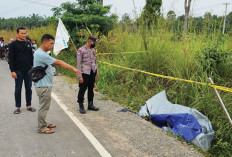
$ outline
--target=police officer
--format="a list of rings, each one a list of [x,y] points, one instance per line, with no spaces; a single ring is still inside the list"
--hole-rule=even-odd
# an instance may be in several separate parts
[[[88,38],[88,41],[85,46],[82,47],[78,50],[77,55],[77,69],[82,72],[78,74],[79,86],[78,100],[77,101],[79,104],[80,109],[80,113],[85,114],[86,112],[83,105],[84,101],[84,97],[86,89],[88,88],[88,110],[97,111],[100,109],[96,107],[95,107],[93,103],[94,93],[93,89],[94,89],[95,78],[97,77],[98,79],[98,73],[97,64],[96,51],[95,46],[97,39],[92,35],[91,34]]]

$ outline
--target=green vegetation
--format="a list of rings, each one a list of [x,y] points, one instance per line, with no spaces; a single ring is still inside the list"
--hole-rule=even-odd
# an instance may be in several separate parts
[[[143,27],[133,27],[125,28],[125,26],[119,27],[109,32],[107,36],[103,36],[99,41],[98,46],[98,53],[102,53],[111,52],[115,53],[120,52],[127,52],[145,50],[145,44],[149,53],[141,54],[123,54],[98,56],[98,60],[155,73],[203,82],[208,82],[208,77],[211,77],[217,85],[232,87],[230,80],[232,76],[231,72],[231,38],[228,34],[224,35],[213,31],[212,35],[204,34],[190,33],[183,39],[179,40],[179,36],[172,32],[168,31],[167,23],[161,21],[162,25],[158,28],[146,30],[146,34],[147,38],[144,44],[144,32]],[[120,103],[123,106],[138,112],[140,106],[144,104],[147,99],[164,90],[168,92],[168,97],[171,102],[180,104],[197,109],[210,119],[216,134],[215,135],[212,147],[207,154],[209,156],[231,156],[232,149],[231,140],[230,125],[221,107],[213,90],[209,87],[164,79],[135,72],[120,69],[99,63],[100,78],[97,82],[97,88],[109,98]],[[69,52],[64,52],[57,57],[64,60],[76,66],[75,51],[71,49]],[[221,91],[220,93],[229,113],[232,113],[232,94]],[[73,76],[69,71],[63,71],[64,75]]]
[[[98,37],[99,36],[103,34],[106,35],[109,31],[113,29],[114,24],[118,23],[117,22],[117,16],[113,14],[109,16],[108,14],[110,13],[111,6],[105,6],[101,5],[99,0],[77,0],[78,3],[73,3],[69,2],[63,3],[62,2],[61,7],[53,8],[55,18],[56,17],[60,17],[63,21],[69,31],[70,35],[71,35],[78,46],[79,46],[84,43],[83,42],[83,37],[85,37],[85,31],[87,28],[92,31],[91,32],[95,34],[98,33]]]
[[[146,21],[146,24],[150,26],[150,25],[155,23],[156,25],[158,18],[159,18],[161,14],[160,12],[162,4],[162,0],[146,0],[146,6],[145,4],[144,10],[141,17]]]
[[[147,53],[131,54],[123,54],[98,56],[98,60],[163,75],[203,82],[208,82],[208,77],[211,77],[217,85],[232,87],[231,81],[232,75],[232,65],[231,61],[232,39],[230,35],[232,32],[232,12],[228,16],[228,20],[226,30],[226,34],[221,34],[223,18],[206,12],[205,17],[190,17],[190,25],[184,39],[182,36],[184,16],[180,16],[176,18],[175,12],[171,11],[167,14],[167,19],[160,15],[158,6],[163,2],[158,0],[154,0],[153,11],[156,7],[155,16],[156,21],[151,21],[142,15],[136,22],[130,19],[128,15],[124,15],[119,23],[115,23],[115,17],[110,16],[106,16],[110,8],[109,6],[103,7],[99,1],[95,0],[80,0],[80,4],[72,3],[65,3],[59,8],[54,9],[55,15],[62,18],[72,37],[76,37],[76,44],[80,47],[86,40],[87,36],[86,25],[99,39],[97,47],[99,53],[113,53],[139,51],[147,50]],[[106,97],[118,102],[123,106],[135,111],[139,111],[139,107],[144,104],[147,99],[160,92],[166,90],[168,95],[168,99],[173,103],[181,104],[198,110],[209,118],[212,123],[215,134],[211,149],[207,152],[206,156],[232,156],[232,137],[230,125],[221,107],[213,90],[209,87],[177,81],[169,80],[135,72],[112,67],[99,63],[99,79],[97,82],[97,87]],[[56,29],[54,21],[55,17],[50,18],[53,24],[46,27],[34,28],[28,30],[30,37],[39,41],[42,34],[47,33],[54,35]],[[57,58],[62,59],[76,67],[76,51],[69,42],[70,48],[61,52]],[[232,93],[220,91],[221,96],[230,114],[232,115]],[[0,32],[0,36],[11,37],[15,32],[5,30]],[[61,73],[67,76],[75,77],[72,72],[62,69]],[[100,20],[106,21],[102,27]]]
[[[23,26],[29,28],[35,27],[46,26],[49,24],[49,20],[50,18],[43,17],[38,15],[39,14],[33,14],[27,17],[23,17],[13,18],[8,19],[0,18],[0,30],[12,30],[17,28],[18,27]]]
[[[30,38],[34,40],[38,40],[37,41],[40,46],[40,42],[42,35],[47,33],[52,35],[55,36],[56,32],[56,26],[55,26],[51,24],[47,26],[36,27],[30,28],[32,29],[27,29],[27,36],[28,34]],[[8,43],[10,39],[10,38],[15,39],[16,39],[16,29],[14,30],[0,30],[0,37],[3,37],[6,43]]]

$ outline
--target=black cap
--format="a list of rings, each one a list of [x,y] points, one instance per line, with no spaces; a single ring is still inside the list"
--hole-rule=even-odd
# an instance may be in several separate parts
[[[31,40],[29,36],[27,34],[26,39],[27,40]]]
[[[88,40],[90,40],[94,42],[98,41],[97,40],[97,38],[95,36],[91,35],[88,37]]]

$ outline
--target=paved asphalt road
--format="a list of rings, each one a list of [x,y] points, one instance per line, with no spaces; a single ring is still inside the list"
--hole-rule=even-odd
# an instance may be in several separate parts
[[[54,100],[52,100],[51,107],[48,113],[47,121],[57,125],[57,128],[55,128],[55,133],[50,135],[37,133],[37,111],[33,113],[26,110],[25,99],[25,91],[23,86],[22,95],[22,102],[21,113],[18,115],[12,114],[15,108],[14,97],[14,81],[11,77],[10,72],[8,65],[5,60],[0,60],[0,157],[66,157],[96,157],[100,156],[96,150],[88,140],[79,129],[71,120],[66,114],[58,105]],[[34,87],[32,87],[33,91],[32,106],[38,110],[38,99]]]

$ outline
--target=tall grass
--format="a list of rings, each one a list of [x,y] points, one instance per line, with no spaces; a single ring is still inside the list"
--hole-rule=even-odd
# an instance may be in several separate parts
[[[45,26],[37,28],[35,27],[31,29],[27,29],[27,35],[33,40],[37,40],[37,41],[40,46],[41,42],[40,41],[43,34],[50,34],[54,36],[55,36],[56,32],[56,27],[52,25],[48,25],[50,26]],[[17,29],[16,27],[14,31],[10,30],[1,30],[0,33],[0,37],[3,37],[6,43],[8,43],[9,42],[11,38],[15,40],[17,36],[16,33],[16,29]]]
[[[104,61],[119,65],[147,71],[159,74],[203,82],[208,82],[208,77],[212,77],[217,85],[231,87],[230,79],[232,75],[231,72],[231,58],[229,54],[231,53],[231,37],[227,35],[223,35],[215,31],[215,32],[209,35],[204,33],[199,35],[194,33],[187,35],[183,41],[173,40],[174,33],[164,30],[166,28],[149,31],[147,31],[147,39],[146,41],[148,53],[144,54],[129,54],[117,55],[99,57],[98,59]],[[99,64],[100,74],[100,79],[97,84],[101,92],[105,93],[112,99],[126,107],[133,110],[138,111],[140,106],[144,104],[146,100],[163,90],[167,91],[169,99],[171,102],[197,109],[205,115],[211,120],[215,133],[213,144],[207,155],[210,156],[232,156],[232,151],[230,125],[219,103],[215,94],[212,89],[208,87],[160,78],[155,77],[139,73],[120,69],[101,64]],[[144,31],[139,30],[135,33],[130,33],[130,29],[123,31],[119,28],[109,33],[108,37],[102,38],[99,44],[99,52],[116,52],[145,50],[143,35]],[[205,62],[203,51],[216,46],[216,53],[229,53],[226,61],[218,65],[212,69],[216,73],[208,73],[204,67]],[[220,93],[225,104],[230,114],[232,115],[232,94],[221,91]],[[201,58],[203,62],[198,61],[199,56]]]
[[[179,104],[197,109],[205,115],[211,120],[214,129],[216,133],[214,139],[212,147],[207,154],[207,156],[232,156],[230,125],[219,103],[215,94],[211,88],[199,85],[164,79],[131,71],[124,70],[99,63],[100,78],[97,82],[98,89],[111,99],[118,102],[123,106],[135,111],[138,111],[141,105],[145,104],[146,100],[163,90],[166,90],[170,101]],[[216,50],[222,50],[217,53],[231,52],[231,38],[227,35],[222,35],[215,31],[212,35],[204,34],[198,35],[194,33],[188,35],[185,39],[180,41],[175,38],[175,34],[163,29],[146,31],[146,42],[148,53],[142,54],[123,54],[103,56],[98,55],[98,60],[104,61],[115,64],[160,74],[203,82],[208,82],[208,77],[212,77],[216,84],[224,86],[231,87],[229,78],[231,78],[231,59],[229,56],[225,63],[217,65],[214,70],[220,72],[214,73],[208,73],[204,67],[204,56],[203,51],[216,45]],[[145,50],[143,35],[144,31],[138,29],[136,32],[129,29],[124,30],[119,27],[109,33],[107,37],[103,35],[98,44],[98,53],[112,52],[114,53],[121,52]],[[220,91],[220,93],[229,113],[232,113],[232,94]],[[58,57],[63,59],[74,65],[76,64],[75,56],[75,52],[72,50],[67,53],[63,53]],[[66,75],[72,75],[68,71],[64,71]],[[200,57],[203,62],[198,61]]]
[[[103,56],[99,55],[97,59],[103,61],[127,67],[143,70],[154,73],[203,82],[208,82],[208,77],[212,77],[217,85],[231,87],[230,78],[232,77],[231,68],[231,58],[229,55],[223,64],[219,64],[212,69],[216,73],[207,73],[207,62],[203,59],[206,57],[203,52],[216,46],[216,53],[231,53],[231,37],[227,35],[223,35],[216,31],[210,35],[205,33],[198,35],[195,33],[188,34],[184,39],[180,40],[177,38],[175,33],[168,31],[164,28],[143,31],[139,27],[136,31],[129,28],[123,29],[120,27],[108,33],[108,36],[103,36],[98,43],[98,53],[112,52],[111,53],[146,50],[145,44],[149,53],[139,54],[123,54]],[[230,130],[230,125],[221,107],[213,90],[209,87],[183,82],[169,80],[135,72],[112,67],[99,63],[99,68],[100,78],[97,82],[98,89],[108,97],[113,100],[118,102],[123,106],[135,111],[139,111],[140,106],[145,104],[146,100],[165,89],[169,99],[172,103],[176,103],[193,108],[197,109],[205,115],[211,120],[215,134],[211,149],[208,151],[207,156],[232,156],[232,140]],[[62,59],[76,66],[75,52],[72,48],[69,52],[63,52],[58,58]],[[226,92],[220,91],[223,100],[229,112],[232,116],[232,94]],[[73,76],[70,72],[64,71],[65,75]],[[144,31],[146,34],[146,39],[144,42]]]
[[[179,32],[169,31],[165,23],[161,22],[159,27],[152,29],[141,28],[136,26],[123,28],[119,27],[108,33],[108,36],[102,36],[98,43],[98,53],[105,53],[109,52],[113,53],[146,50],[147,48],[148,53],[138,54],[123,54],[102,56],[98,55],[98,60],[107,62],[127,67],[143,70],[154,73],[181,78],[203,82],[208,82],[208,77],[212,77],[217,85],[232,87],[230,80],[232,76],[231,70],[231,57],[230,57],[232,46],[231,44],[232,40],[229,35],[223,35],[215,29],[211,34],[204,33],[200,34],[196,34],[194,30],[183,39],[178,36]],[[178,81],[174,81],[147,75],[132,71],[124,70],[99,63],[99,79],[97,82],[98,89],[109,98],[120,103],[123,106],[135,111],[139,111],[140,106],[145,104],[146,100],[165,89],[169,99],[172,103],[176,103],[193,108],[195,108],[204,114],[211,120],[215,134],[211,149],[208,151],[207,156],[232,156],[232,144],[231,127],[219,103],[215,94],[211,88],[204,86],[188,83]],[[74,48],[70,45],[69,49],[60,53],[57,58],[65,61],[76,67],[76,53]],[[55,29],[53,26],[45,27],[28,30],[28,34],[34,39],[39,40],[44,33],[49,33],[55,36]],[[220,91],[221,96],[230,114],[232,115],[232,93]],[[213,56],[206,56],[210,51],[217,53],[224,53],[228,55],[226,59],[217,64],[217,57],[215,62]],[[62,69],[61,73],[68,76],[75,77],[72,72]],[[212,62],[212,66],[208,66],[208,59]],[[5,32],[7,37],[13,32]],[[213,72],[208,72],[209,67]]]

